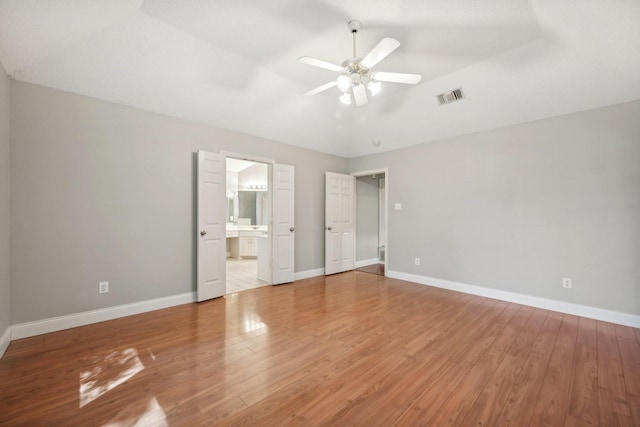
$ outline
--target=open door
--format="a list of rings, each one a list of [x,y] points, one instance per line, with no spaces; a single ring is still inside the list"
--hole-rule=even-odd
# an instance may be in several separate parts
[[[326,172],[325,201],[325,275],[327,275],[355,269],[355,242],[354,237],[355,225],[355,177],[348,175]]]
[[[226,256],[226,206],[223,202],[225,198],[226,172],[225,157],[220,154],[198,150],[197,191],[198,196],[197,205],[198,242],[197,249],[197,302],[223,296],[226,290],[226,270],[225,266]]]
[[[275,164],[273,172],[273,210],[274,214],[273,221],[273,241],[272,284],[276,285],[279,284],[293,282],[295,277],[295,226],[294,221],[295,217],[294,194],[294,166]]]
[[[386,238],[387,234],[386,227],[387,222],[386,215],[386,208],[387,204],[386,199],[386,178],[381,178],[379,181],[379,194],[378,198],[379,208],[379,220],[378,243],[378,256],[380,264],[386,264]]]

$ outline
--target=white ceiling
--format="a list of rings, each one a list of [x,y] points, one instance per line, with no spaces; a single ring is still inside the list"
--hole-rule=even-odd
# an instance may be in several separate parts
[[[102,99],[346,157],[358,156],[578,111],[640,99],[640,0],[484,0],[354,0],[346,1],[257,0],[253,1],[159,0],[0,0],[0,61],[13,79]],[[363,56],[384,37],[395,37],[402,45],[375,68],[379,71],[421,73],[424,80],[417,86],[385,84],[382,93],[363,108],[340,104],[337,87],[312,97],[301,97],[303,93],[335,78],[334,73],[296,62],[299,56],[310,56],[339,64],[351,55],[351,36],[346,24],[350,19],[359,19],[364,26],[358,36],[359,56]],[[435,95],[461,86],[467,96],[463,102],[439,107]]]

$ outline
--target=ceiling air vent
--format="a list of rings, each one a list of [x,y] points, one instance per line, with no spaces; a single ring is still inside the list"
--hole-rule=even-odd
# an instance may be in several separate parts
[[[438,104],[442,105],[449,104],[454,102],[465,98],[461,88],[460,88],[437,95]]]

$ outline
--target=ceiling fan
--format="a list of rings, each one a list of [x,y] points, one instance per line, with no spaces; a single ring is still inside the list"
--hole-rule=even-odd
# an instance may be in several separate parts
[[[368,103],[367,88],[373,97],[381,90],[381,82],[387,82],[409,84],[417,84],[423,77],[419,74],[415,74],[384,72],[375,72],[371,69],[401,45],[394,38],[383,38],[363,59],[356,56],[356,34],[363,27],[359,21],[352,20],[347,23],[353,35],[353,57],[346,60],[341,65],[337,65],[307,56],[298,58],[299,62],[340,73],[337,79],[309,91],[302,95],[307,96],[314,95],[336,86],[342,93],[339,99],[345,104],[351,104],[353,98],[357,107]]]

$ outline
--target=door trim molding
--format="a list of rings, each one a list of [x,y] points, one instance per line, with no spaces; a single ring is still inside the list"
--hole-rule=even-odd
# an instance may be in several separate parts
[[[0,359],[1,359],[9,345],[11,341],[11,326],[8,326],[7,328],[0,338]]]
[[[274,164],[276,163],[274,159],[266,158],[250,155],[232,152],[224,151],[220,151],[221,156],[222,154],[226,158],[232,158],[254,162],[261,163]]]

